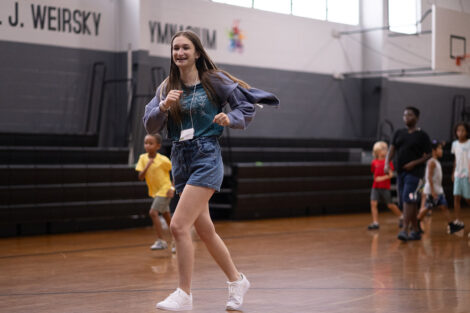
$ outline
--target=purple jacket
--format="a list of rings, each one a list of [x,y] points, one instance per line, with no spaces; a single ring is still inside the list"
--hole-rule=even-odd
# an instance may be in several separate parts
[[[221,106],[224,107],[227,103],[230,105],[231,111],[227,114],[230,120],[230,128],[245,129],[254,117],[256,112],[253,104],[264,104],[279,107],[279,101],[275,95],[259,89],[253,88],[247,89],[243,88],[229,78],[221,72],[217,72],[216,75],[211,75],[211,83],[219,99],[221,99]],[[168,113],[160,111],[159,104],[165,97],[162,91],[163,84],[157,89],[156,96],[146,105],[143,119],[144,125],[148,133],[156,133],[161,131],[166,124]]]

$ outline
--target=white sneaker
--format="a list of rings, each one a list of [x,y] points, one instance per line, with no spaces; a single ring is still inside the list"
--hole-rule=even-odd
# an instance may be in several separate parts
[[[171,251],[172,253],[176,253],[176,246],[175,241],[172,241],[171,246]]]
[[[159,239],[150,247],[152,251],[153,250],[160,250],[165,249],[167,248],[167,244],[166,241]]]
[[[462,227],[462,228],[466,226],[464,225],[463,221],[457,219],[454,221],[454,225],[455,224]]]
[[[245,294],[248,290],[250,286],[250,283],[245,276],[241,273],[240,272],[241,279],[237,281],[233,282],[226,282],[228,283],[229,293],[229,297],[226,306],[226,310],[237,310],[241,307],[243,302],[243,298]]]
[[[192,310],[192,294],[188,294],[181,289],[177,287],[176,291],[171,294],[164,300],[156,304],[156,308],[159,309],[164,310],[177,311]]]

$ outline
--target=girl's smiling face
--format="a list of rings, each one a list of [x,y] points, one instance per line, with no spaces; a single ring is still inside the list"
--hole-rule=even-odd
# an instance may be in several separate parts
[[[184,36],[179,36],[174,38],[172,45],[172,54],[173,62],[180,68],[190,68],[194,66],[196,61],[200,55],[196,50],[194,45],[189,39]]]

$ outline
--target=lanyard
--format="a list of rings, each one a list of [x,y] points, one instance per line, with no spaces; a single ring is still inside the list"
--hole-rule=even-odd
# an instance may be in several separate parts
[[[197,84],[195,84],[194,87],[192,99],[189,106],[189,111],[190,115],[191,123],[192,128],[194,129],[194,126],[192,116],[192,105],[195,97],[195,93]],[[180,129],[183,130],[183,126],[181,120],[180,123]]]

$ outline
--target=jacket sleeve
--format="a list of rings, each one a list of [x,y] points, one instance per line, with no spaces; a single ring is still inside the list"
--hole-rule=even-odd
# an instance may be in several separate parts
[[[163,129],[166,124],[168,117],[168,112],[162,112],[160,109],[159,104],[161,100],[160,97],[160,91],[162,87],[161,85],[157,90],[156,95],[146,106],[144,115],[143,120],[144,126],[148,134],[149,133],[158,133]]]
[[[272,94],[259,89],[253,88],[247,89],[243,88],[219,71],[216,75],[211,76],[211,82],[218,96],[222,103],[222,108],[227,102],[231,108],[233,110],[227,114],[230,120],[230,125],[229,127],[237,129],[246,129],[248,125],[254,118],[256,111],[254,105],[257,104],[266,104],[278,107],[279,105],[279,101],[276,96]]]
[[[227,113],[230,121],[229,128],[240,129],[246,129],[249,124],[255,116],[256,112],[253,104],[249,102],[239,88],[235,88],[228,98],[227,101],[231,109],[231,112]]]

